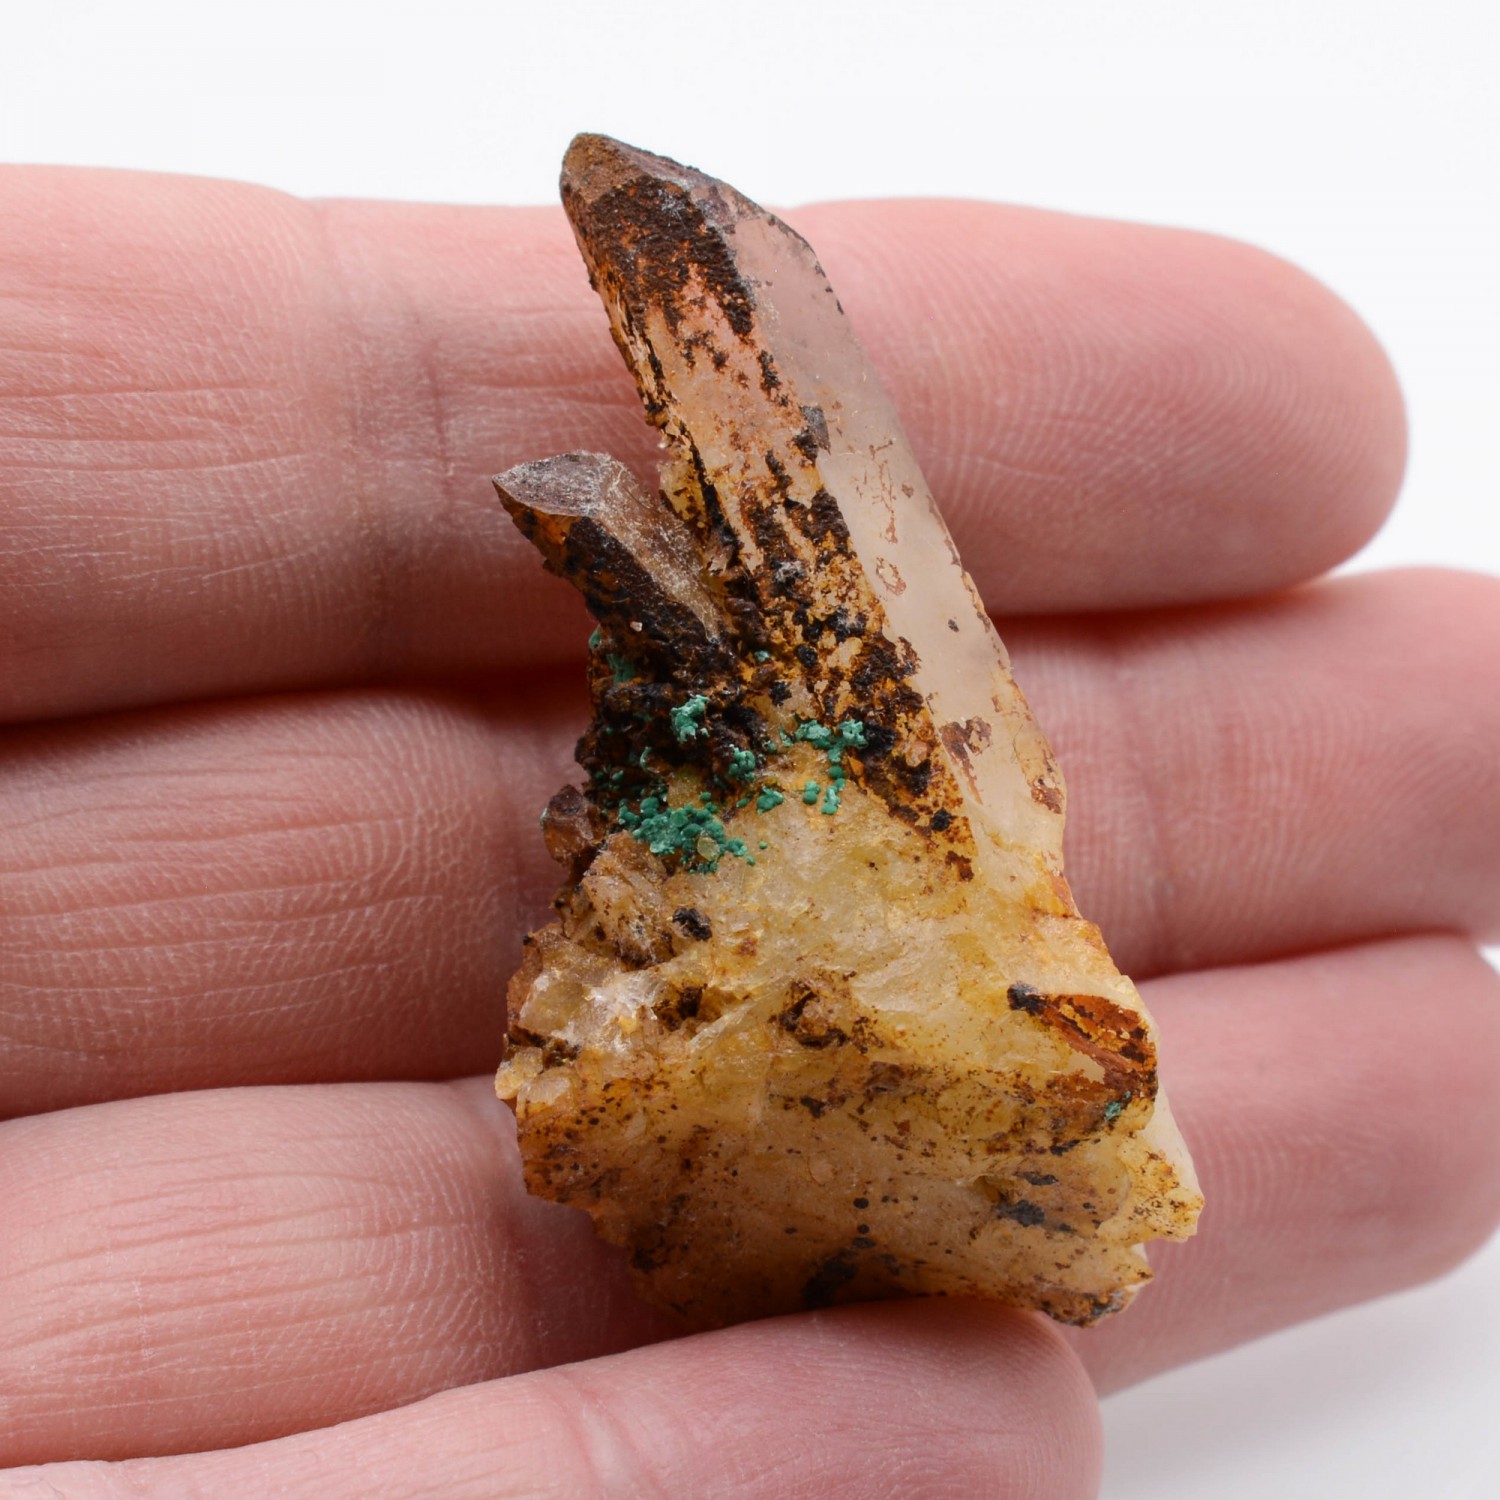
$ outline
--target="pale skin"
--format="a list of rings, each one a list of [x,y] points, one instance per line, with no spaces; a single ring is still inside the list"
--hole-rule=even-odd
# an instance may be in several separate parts
[[[1080,1335],[999,1307],[935,1302],[838,1309],[681,1340],[633,1299],[622,1263],[573,1211],[524,1197],[508,1115],[492,1096],[507,973],[554,885],[535,825],[581,724],[585,618],[497,509],[486,475],[572,446],[611,450],[649,476],[654,447],[558,211],[323,204],[211,181],[12,167],[0,185],[0,1205],[0,1497],[379,1496],[1088,1497],[1101,1463],[1095,1394],[1324,1311],[1425,1281],[1479,1246],[1500,1218],[1500,985],[1473,948],[1500,928],[1500,582],[1436,571],[1316,581],[1374,531],[1397,493],[1405,439],[1399,391],[1374,339],[1331,294],[1267,255],[1208,237],[964,203],[827,205],[796,213],[882,373],[1071,784],[1068,867],[1077,895],[1159,1018],[1166,1078],[1209,1199],[1197,1241],[1153,1253],[1160,1277],[1125,1316]]]

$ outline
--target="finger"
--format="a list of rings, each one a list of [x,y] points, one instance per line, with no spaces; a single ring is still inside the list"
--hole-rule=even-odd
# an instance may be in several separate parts
[[[1083,910],[1102,927],[1121,966],[1138,976],[1251,960],[1405,931],[1457,929],[1491,941],[1500,929],[1500,580],[1452,572],[1415,570],[1347,579],[1254,606],[1027,625],[1009,632],[1018,672],[1066,772],[1069,790],[1068,871]]]
[[[314,206],[244,185],[128,174],[11,168],[1,179],[9,225],[0,282],[0,717],[30,717],[234,691],[554,659],[581,619],[495,506],[485,475],[569,446],[613,450],[648,474],[658,457],[558,212],[344,203]],[[1314,574],[1359,545],[1389,508],[1404,457],[1400,401],[1384,357],[1352,313],[1306,277],[1266,255],[1210,237],[976,204],[828,205],[800,214],[887,379],[971,567],[994,607],[1015,611],[1130,605],[1253,592]],[[553,614],[573,627],[538,630]]]
[[[417,1405],[323,1431],[234,1451],[112,1465],[67,1464],[0,1475],[0,1500],[20,1500],[41,1491],[75,1500],[134,1500],[142,1494],[170,1494],[185,1500],[229,1494],[317,1494],[321,1500],[438,1493],[448,1500],[569,1500],[645,1496],[713,1496],[715,1500],[856,1500],[897,1493],[920,1500],[1090,1500],[1097,1492],[1102,1444],[1089,1383],[1054,1331],[1026,1314],[954,1304],[906,1304],[845,1310],[763,1323],[433,1397]]]
[[[0,1125],[0,1183],[9,1227],[0,1264],[0,1466],[67,1456],[121,1456],[246,1442],[383,1409],[451,1386],[593,1355],[660,1337],[670,1325],[635,1301],[624,1265],[601,1253],[585,1215],[524,1194],[511,1121],[486,1078],[472,1085],[386,1084],[228,1090],[128,1101]]]
[[[535,714],[432,694],[374,693],[260,700],[19,731],[0,743],[0,1099],[0,1117],[105,1098],[216,1084],[397,1077],[444,1078],[495,1067],[505,1024],[504,981],[518,959],[521,934],[544,921],[555,874],[537,831],[537,813],[565,775],[569,731],[544,689],[525,695]]]
[[[525,932],[541,922],[557,878],[535,824],[546,798],[568,778],[582,686],[531,683],[484,710],[432,695],[365,693],[264,700],[10,733],[0,758],[0,1113],[18,1113],[152,1091],[251,1082],[454,1076],[493,1067],[503,1027],[503,990]],[[1121,966],[1137,975],[1255,959],[1404,930],[1463,927],[1481,936],[1500,927],[1500,681],[1500,586],[1441,573],[1354,579],[1259,605],[1083,626],[1034,626],[1014,633],[1018,666],[1070,778],[1068,869],[1085,913],[1099,921]]]
[[[892,393],[967,563],[994,613],[1058,613],[1242,597],[1312,578],[1357,550],[1377,529],[1395,500],[1405,462],[1405,409],[1385,355],[1351,310],[1290,265],[1252,247],[1197,233],[971,203],[880,202],[810,207],[795,222],[815,244],[859,331]]]
[[[1192,1242],[1152,1247],[1155,1282],[1124,1317],[1069,1335],[1102,1391],[1107,1391],[1330,1311],[1434,1278],[1479,1248],[1500,1224],[1500,978],[1470,947],[1454,939],[1435,937],[1380,944],[1291,962],[1155,981],[1148,1000],[1169,1041],[1167,1087],[1205,1188],[1207,1206]]]
[[[630,1308],[620,1256],[592,1238],[580,1213],[522,1197],[512,1134],[482,1079],[466,1103],[450,1085],[379,1085],[222,1091],[96,1106],[0,1125],[0,1187],[17,1231],[0,1282],[0,1389],[8,1411],[0,1462],[119,1456],[248,1442],[414,1400],[440,1388],[600,1352],[661,1330]],[[1128,1312],[1079,1346],[1101,1383],[1117,1384],[1293,1321],[1424,1280],[1474,1249],[1500,1217],[1500,1084],[1493,1065],[1500,1034],[1497,979],[1457,940],[1426,938],[1153,984],[1146,998],[1162,1015],[1167,1081],[1209,1198],[1199,1237],[1184,1247],[1152,1249],[1161,1277]]]

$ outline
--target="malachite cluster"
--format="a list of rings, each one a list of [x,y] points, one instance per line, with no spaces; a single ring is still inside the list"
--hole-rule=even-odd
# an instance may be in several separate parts
[[[707,732],[703,726],[708,706],[706,696],[695,694],[686,699],[683,703],[670,709],[670,725],[675,739],[680,743],[703,736]]]
[[[726,833],[723,809],[710,791],[701,792],[697,801],[673,807],[664,788],[641,799],[637,805],[622,800],[616,810],[617,824],[659,856],[679,856],[690,869],[712,872],[725,854],[757,863],[744,841]],[[828,816],[837,813],[847,773],[842,757],[847,748],[861,748],[867,743],[863,722],[851,719],[832,727],[810,719],[778,732],[779,742],[768,749],[773,756],[800,742],[823,751],[828,762],[828,783],[809,779],[800,795],[809,806],[821,803],[820,811]],[[705,735],[708,704],[703,695],[694,695],[670,711],[673,734],[681,742]],[[765,782],[747,791],[731,804],[731,813],[752,803],[764,815],[785,802],[786,794],[777,786]],[[750,788],[763,768],[763,759],[750,749],[732,751],[727,778]],[[604,790],[618,786],[623,774],[617,769],[606,776]],[[763,838],[757,842],[762,851],[769,846]]]
[[[746,859],[752,865],[755,859],[742,839],[728,836],[719,810],[709,793],[703,793],[699,802],[671,807],[662,796],[649,796],[641,800],[638,809],[632,809],[628,803],[622,803],[617,812],[618,823],[658,856],[678,855],[691,867],[712,872],[724,854]]]
[[[828,726],[816,720],[803,721],[790,736],[783,729],[782,736],[786,743],[804,742],[824,751],[828,765],[828,783],[825,788],[813,779],[806,783],[801,799],[810,806],[822,798],[820,812],[831,817],[838,812],[847,772],[843,764],[843,752],[849,748],[863,748],[867,742],[863,721],[847,719],[834,726]]]

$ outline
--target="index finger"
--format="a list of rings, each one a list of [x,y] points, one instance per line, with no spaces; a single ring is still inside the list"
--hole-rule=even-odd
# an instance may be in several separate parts
[[[107,172],[12,167],[0,175],[9,235],[0,252],[0,718],[26,718],[229,692],[529,665],[575,650],[570,629],[540,630],[538,622],[582,617],[541,572],[492,499],[487,474],[570,446],[611,450],[649,475],[655,448],[558,211],[307,202],[241,184]],[[1350,311],[1307,277],[1259,252],[1206,236],[980,204],[895,202],[817,206],[794,217],[814,243],[900,409],[969,565],[992,609],[1016,612],[1126,606],[1248,594],[1309,577],[1340,559],[1372,533],[1393,498],[1405,452],[1399,395],[1379,347]]]

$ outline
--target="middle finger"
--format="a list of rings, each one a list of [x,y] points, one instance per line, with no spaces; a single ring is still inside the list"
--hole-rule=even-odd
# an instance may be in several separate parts
[[[493,1066],[503,1028],[503,988],[523,932],[542,918],[555,878],[536,831],[536,812],[569,773],[568,752],[584,711],[577,687],[514,689],[498,708],[413,694],[355,694],[244,702],[13,733],[0,754],[0,1113],[14,1114],[140,1093],[229,1083],[453,1076]],[[1462,928],[1484,937],[1500,916],[1500,810],[1493,747],[1500,739],[1500,589],[1459,575],[1396,575],[1334,584],[1254,606],[1080,623],[1038,623],[1010,631],[1019,669],[1070,775],[1069,873],[1086,914],[1101,924],[1122,967],[1138,976],[1262,958],[1399,931]]]

